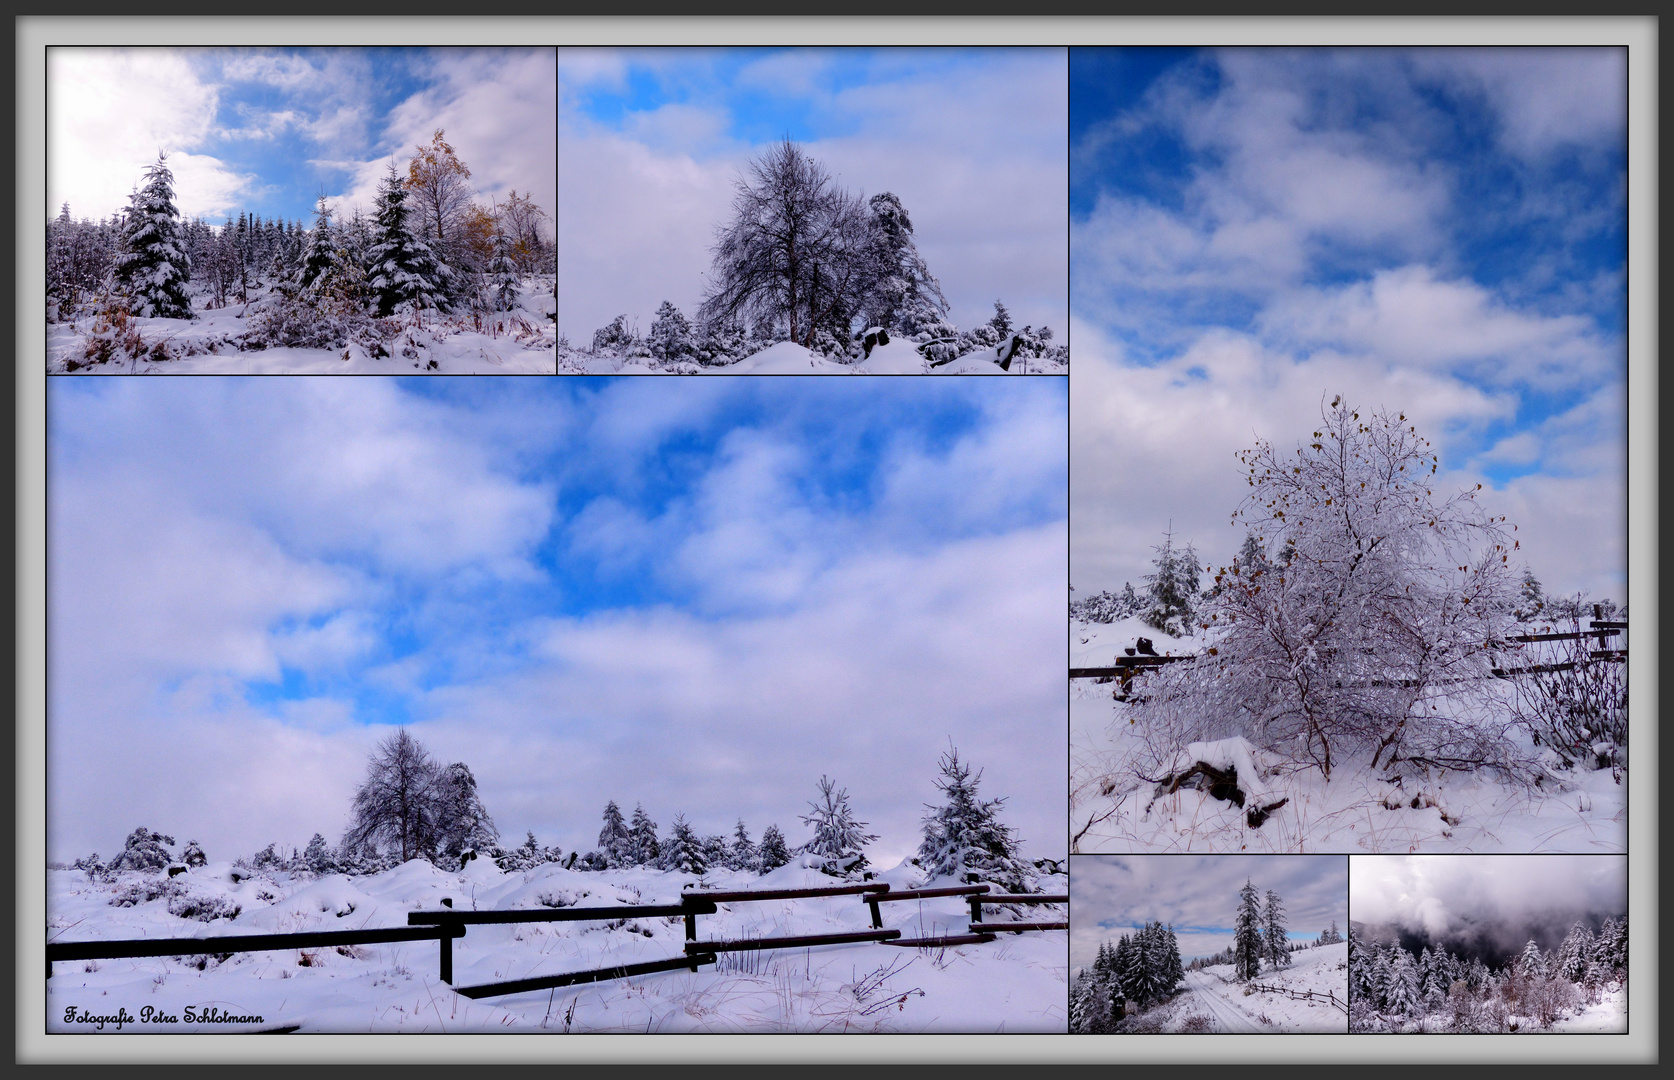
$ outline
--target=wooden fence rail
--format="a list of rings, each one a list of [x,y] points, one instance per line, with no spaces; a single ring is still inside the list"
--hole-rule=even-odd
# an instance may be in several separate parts
[[[451,939],[465,935],[463,928],[451,926],[429,926],[412,928],[403,927],[258,935],[231,935],[214,937],[158,938],[48,943],[46,947],[47,977],[51,978],[53,962],[112,958],[215,955],[263,951],[313,948],[428,940],[438,940],[443,981],[451,982]]]
[[[1249,985],[1258,991],[1279,993],[1298,1000],[1317,1000],[1326,1001],[1346,1014],[1348,1010],[1347,1002],[1336,999],[1333,992],[1328,990],[1326,994],[1321,994],[1316,991],[1297,990],[1283,986],[1262,984],[1253,982]]]
[[[699,965],[715,964],[716,956],[712,953],[694,953],[682,957],[575,972],[490,983],[457,988],[455,992],[472,999],[514,994],[680,969],[698,970]]]
[[[245,952],[431,940],[438,941],[440,979],[451,985],[453,979],[452,940],[466,936],[468,926],[543,922],[602,921],[681,916],[685,921],[685,955],[667,959],[477,985],[456,990],[465,997],[483,998],[685,968],[696,971],[699,965],[716,963],[717,952],[809,947],[817,945],[875,942],[906,946],[933,947],[992,941],[996,932],[1007,930],[1068,929],[1064,922],[982,924],[981,904],[1067,904],[1068,895],[989,895],[987,885],[891,892],[886,882],[838,886],[772,890],[682,892],[679,904],[629,905],[476,911],[445,909],[408,912],[408,926],[340,931],[47,943],[47,976],[51,978],[53,962],[125,957],[215,955]],[[849,895],[860,897],[871,908],[874,928],[866,931],[722,941],[697,941],[696,916],[717,914],[717,904]],[[965,896],[973,907],[969,934],[903,939],[901,931],[882,929],[877,905],[884,902],[945,896]]]

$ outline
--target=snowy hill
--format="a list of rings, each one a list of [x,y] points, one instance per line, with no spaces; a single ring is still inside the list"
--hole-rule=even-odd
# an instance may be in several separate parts
[[[1265,971],[1247,984],[1234,981],[1232,965],[1219,965],[1185,973],[1189,993],[1171,1002],[1171,1030],[1192,1030],[1191,1017],[1207,1015],[1212,1025],[1209,1030],[1244,1033],[1285,1032],[1347,1032],[1347,942],[1292,952],[1290,967]],[[1334,996],[1335,1004],[1326,995]]]
[[[181,1019],[187,1007],[214,1003],[225,1013],[262,1019],[215,1030],[260,1030],[294,1026],[303,1032],[566,1031],[667,1032],[696,1031],[1065,1031],[1067,1020],[1066,932],[1012,934],[981,944],[926,950],[867,944],[720,954],[716,965],[476,1001],[460,996],[438,978],[437,946],[433,941],[235,954],[227,958],[140,958],[58,963],[48,985],[48,1015],[57,1031],[68,1006],[114,1016],[120,1007],[136,1018],[144,1005]],[[90,880],[82,870],[49,870],[49,941],[231,935],[405,926],[408,911],[439,909],[445,897],[460,911],[676,903],[683,888],[782,889],[833,885],[835,880],[811,869],[788,865],[763,876],[722,872],[701,878],[644,868],[582,873],[551,864],[508,874],[482,859],[453,874],[416,860],[380,874],[358,877],[252,873],[223,862],[174,877],[128,873],[109,883]],[[453,943],[454,985],[465,986],[681,956],[684,922],[675,916],[611,921],[475,925]],[[698,937],[708,941],[868,930],[870,914],[858,896],[721,904],[717,914],[698,916]],[[881,904],[884,926],[914,937],[964,931],[969,909],[956,897]],[[906,864],[877,876],[898,890],[925,885],[921,870]],[[1067,891],[1067,878],[1057,874],[1039,881],[1047,891]],[[180,1021],[139,1025],[145,1030],[194,1030]],[[174,911],[237,914],[203,921],[170,912]]]

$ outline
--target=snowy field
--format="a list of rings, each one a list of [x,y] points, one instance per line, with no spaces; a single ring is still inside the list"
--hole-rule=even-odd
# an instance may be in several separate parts
[[[194,296],[195,319],[136,318],[131,322],[138,335],[138,348],[119,348],[107,359],[89,358],[89,345],[99,321],[93,314],[47,325],[48,372],[104,374],[160,373],[175,374],[371,374],[554,373],[555,367],[554,276],[538,275],[523,280],[512,311],[409,315],[380,346],[385,355],[373,355],[363,343],[350,341],[342,348],[312,348],[258,344],[265,339],[257,327],[272,296],[253,296],[248,304],[233,302],[224,307],[204,308],[204,296]]]
[[[476,1001],[456,994],[438,978],[438,946],[434,941],[234,954],[224,961],[201,957],[116,959],[57,963],[47,991],[51,1030],[94,1031],[90,1024],[64,1025],[65,1009],[138,1018],[146,1006],[178,1022],[123,1025],[125,1030],[207,1030],[184,1022],[186,1008],[262,1018],[259,1023],[216,1025],[217,1032],[295,1027],[302,1032],[1063,1032],[1067,1025],[1067,931],[1004,934],[992,942],[941,949],[911,949],[871,943],[777,951],[721,953],[715,965]],[[115,907],[112,898],[139,885],[139,898],[168,884],[159,874],[124,873],[113,883],[91,882],[83,870],[49,870],[49,941],[258,934],[406,926],[408,911],[440,909],[445,897],[460,911],[677,903],[681,890],[699,884],[689,875],[638,868],[595,873],[564,870],[555,863],[510,874],[481,859],[452,874],[417,859],[393,870],[361,877],[253,873],[215,862],[172,879],[178,893]],[[676,916],[597,922],[479,925],[453,943],[454,985],[465,986],[681,956],[684,922]],[[721,904],[717,914],[697,917],[699,940],[821,934],[871,929],[868,909],[858,896]],[[964,932],[970,910],[957,897],[880,904],[884,925],[913,937]],[[763,876],[719,872],[702,878],[702,888],[785,889],[838,884],[815,869],[788,865]],[[239,906],[237,917],[203,922],[169,913],[216,903]],[[877,876],[899,890],[925,885],[921,870],[906,863]],[[985,919],[1063,919],[1062,909],[1043,905]],[[1067,891],[1065,875],[1039,878],[1045,891]]]
[[[1435,773],[1395,785],[1366,767],[1342,762],[1327,782],[1317,769],[1294,769],[1239,738],[1193,745],[1220,768],[1244,760],[1238,776],[1249,777],[1253,766],[1266,803],[1288,800],[1259,827],[1248,826],[1244,808],[1189,787],[1161,797],[1130,774],[1124,764],[1142,748],[1131,724],[1129,705],[1111,699],[1119,685],[1077,678],[1071,688],[1071,831],[1075,852],[1376,852],[1399,853],[1504,852],[1625,852],[1626,780],[1617,785],[1609,769],[1574,772],[1557,784],[1530,789],[1506,783],[1487,773]],[[1140,636],[1150,637],[1159,655],[1197,653],[1206,643],[1196,638],[1173,639],[1132,618],[1106,624],[1071,621],[1071,667],[1107,666]]]
[[[895,374],[999,375],[1010,374],[1066,374],[1068,366],[1036,358],[1015,358],[1005,370],[1000,367],[993,350],[979,350],[934,367],[907,341],[892,341],[888,344],[875,347],[867,357],[852,364],[837,363],[791,342],[781,342],[731,364],[704,366],[691,362],[664,365],[650,357],[625,357],[620,355],[559,351],[559,370],[564,373],[585,374]]]

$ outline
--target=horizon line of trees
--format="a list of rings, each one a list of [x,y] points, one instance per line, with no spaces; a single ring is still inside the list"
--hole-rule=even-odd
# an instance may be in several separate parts
[[[700,875],[719,869],[765,874],[798,858],[830,875],[847,878],[869,866],[863,847],[877,839],[855,815],[847,791],[822,774],[817,796],[800,820],[812,830],[808,840],[793,847],[774,823],[754,842],[740,817],[731,837],[701,833],[680,813],[664,837],[641,804],[626,818],[614,798],[607,803],[597,847],[584,853],[541,846],[531,829],[520,847],[507,849],[499,844],[499,833],[478,794],[475,776],[462,761],[442,767],[404,727],[380,742],[368,755],[367,775],[353,799],[353,821],[337,846],[316,832],[304,849],[292,848],[288,856],[274,843],[239,863],[253,870],[361,874],[380,872],[416,858],[455,870],[483,856],[505,871],[522,871],[551,862],[583,872],[638,867]],[[978,793],[981,777],[951,749],[940,757],[936,785],[943,801],[926,805],[923,838],[915,861],[930,877],[947,876],[964,883],[988,882],[1012,892],[1035,892],[1038,867],[1019,856],[1020,837],[998,819],[1005,799],[982,799]],[[124,870],[160,871],[180,863],[168,849],[175,840],[142,828],[130,835],[123,851],[106,864],[95,853],[72,864],[108,881]],[[188,867],[205,865],[202,849],[192,840],[183,856]]]
[[[1532,939],[1504,965],[1492,968],[1478,956],[1466,960],[1441,946],[1434,950],[1425,944],[1417,954],[1393,941],[1368,946],[1350,926],[1350,1031],[1362,1032],[1405,1031],[1514,1032],[1522,1029],[1526,1018],[1545,1028],[1579,1006],[1598,1003],[1610,988],[1625,983],[1627,971],[1627,916],[1606,919],[1596,936],[1581,921],[1574,923],[1557,949],[1548,954]]]
[[[1053,345],[1050,326],[1015,328],[1003,303],[996,301],[993,318],[975,330],[962,332],[947,319],[949,304],[916,246],[911,218],[898,196],[888,191],[867,198],[839,186],[826,168],[787,138],[751,161],[735,184],[731,221],[717,227],[712,266],[698,310],[691,319],[665,298],[643,338],[625,313],[593,333],[591,349],[653,359],[660,363],[724,364],[786,340],[839,362],[854,362],[869,352],[862,339],[878,331],[913,342],[932,364],[1009,341],[1013,355],[1067,362],[1067,348]]]

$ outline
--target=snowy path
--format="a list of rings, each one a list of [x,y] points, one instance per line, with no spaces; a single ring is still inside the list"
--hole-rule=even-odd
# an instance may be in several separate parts
[[[1235,1033],[1265,1033],[1270,1030],[1262,1026],[1216,991],[1218,980],[1200,971],[1187,971],[1184,979],[1194,995],[1194,1000],[1202,1003],[1205,1009],[1212,1014],[1221,1031]]]

